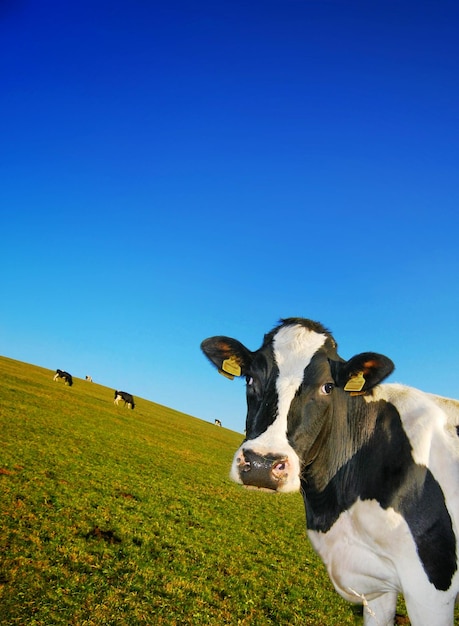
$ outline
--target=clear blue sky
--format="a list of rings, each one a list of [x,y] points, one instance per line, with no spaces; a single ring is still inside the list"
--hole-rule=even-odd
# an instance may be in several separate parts
[[[385,353],[397,364],[391,380],[459,398],[458,202],[459,198],[459,4],[455,1],[253,0],[171,0],[159,2],[140,0],[8,0],[0,5],[1,148],[0,152],[1,266],[0,354],[52,369],[63,368],[80,378],[89,373],[97,383],[124,390],[208,421],[219,417],[225,426],[242,433],[245,416],[244,383],[221,378],[200,353],[200,340],[215,334],[233,335],[254,350],[280,317],[303,316],[320,321],[333,331],[344,359],[368,349]]]

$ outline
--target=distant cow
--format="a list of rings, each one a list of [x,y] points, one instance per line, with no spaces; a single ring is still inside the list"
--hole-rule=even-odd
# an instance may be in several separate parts
[[[222,425],[221,421],[219,419],[215,419],[215,425],[221,427]]]
[[[134,409],[135,407],[134,399],[132,395],[126,392],[116,390],[114,396],[114,404],[118,405],[120,401],[124,401],[124,406],[126,406],[131,409]]]
[[[53,378],[54,381],[59,381],[57,380],[62,379],[64,381],[66,385],[71,386],[73,385],[73,381],[72,377],[68,372],[58,369],[57,369],[55,374]]]
[[[87,382],[91,382],[92,383],[93,381],[91,376],[87,375],[86,374],[85,379]]]
[[[412,626],[453,626],[454,606],[459,589],[458,552],[459,514],[459,402],[398,384],[380,384],[393,370],[393,362],[383,355],[371,352],[360,353],[347,361],[338,356],[335,338],[321,324],[300,318],[285,319],[266,336],[260,349],[252,352],[237,340],[222,336],[207,339],[200,345],[210,361],[228,377],[245,376],[248,409],[246,437],[234,457],[230,477],[246,486],[281,492],[301,491],[304,501],[309,539],[324,562],[336,589],[347,601],[364,603],[364,625],[393,625],[398,592],[403,594]]]

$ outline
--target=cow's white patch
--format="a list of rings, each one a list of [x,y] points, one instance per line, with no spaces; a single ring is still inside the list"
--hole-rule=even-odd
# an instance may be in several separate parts
[[[410,616],[415,615],[416,610],[420,611],[418,624],[452,624],[451,618],[454,593],[438,591],[429,581],[419,558],[415,544],[405,519],[391,508],[384,509],[374,500],[363,501],[359,499],[351,508],[343,512],[330,530],[325,533],[309,530],[308,535],[315,549],[321,557],[336,590],[348,601],[355,602],[358,597],[371,605],[371,611],[376,615],[376,620],[367,623],[382,624],[393,623],[396,595],[402,592],[410,604]]]
[[[442,463],[445,458],[449,456],[448,452],[452,453],[452,459],[448,458],[448,464],[459,459],[459,439],[457,435],[456,426],[459,422],[459,402],[426,393],[411,387],[394,383],[377,386],[372,397],[366,398],[367,402],[382,399],[393,404],[400,414],[404,429],[411,443],[413,457],[416,463],[432,468],[434,463]],[[441,441],[440,452],[433,454],[433,447],[437,441]],[[445,471],[440,472],[440,476],[446,476],[451,472]]]
[[[406,561],[413,566],[412,576],[416,576],[418,583],[426,578],[419,561],[414,543],[404,518],[391,508],[384,511],[376,500],[357,501],[351,508],[343,512],[330,530],[325,533],[309,530],[308,535],[314,547],[326,565],[328,573],[338,592],[349,601],[355,601],[348,589],[352,588],[372,600],[383,592],[401,592],[400,579],[394,561]]]
[[[276,384],[278,396],[278,406],[276,420],[259,437],[243,444],[236,454],[231,473],[232,478],[241,483],[236,466],[237,460],[241,453],[242,448],[248,447],[261,456],[274,453],[284,456],[288,461],[288,477],[277,491],[284,492],[298,491],[300,487],[300,461],[296,453],[287,441],[287,417],[291,403],[303,379],[304,371],[319,348],[325,343],[327,336],[310,330],[304,326],[293,325],[281,328],[274,338],[273,344],[275,361],[279,369],[279,374]]]
[[[287,416],[292,401],[303,379],[304,371],[317,351],[326,342],[326,335],[317,333],[302,326],[288,326],[281,329],[274,338],[274,356],[279,369],[279,376],[276,384],[279,398],[278,417],[272,426],[285,434],[287,430]]]

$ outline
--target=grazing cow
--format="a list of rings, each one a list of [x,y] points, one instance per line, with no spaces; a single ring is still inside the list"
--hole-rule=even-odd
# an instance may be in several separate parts
[[[128,406],[128,408],[133,409],[135,408],[135,405],[133,396],[127,392],[121,391],[116,390],[114,396],[114,404],[118,405],[120,401],[124,401],[124,406]]]
[[[92,383],[93,381],[91,376],[90,375],[87,375],[86,374],[85,379],[87,382],[91,382]]]
[[[230,477],[245,486],[284,492],[301,490],[305,505],[308,536],[324,562],[336,590],[348,601],[364,603],[364,625],[386,626],[394,624],[397,594],[403,593],[412,626],[453,626],[455,601],[459,590],[458,555],[459,511],[459,402],[430,394],[399,384],[380,384],[393,370],[393,361],[382,355],[370,352],[359,354],[347,361],[338,356],[335,339],[321,324],[300,318],[284,319],[265,336],[261,348],[253,352],[236,340],[222,336],[206,339],[200,344],[206,356],[226,377],[245,376],[247,384],[247,406],[246,438],[235,455]]]
[[[57,369],[55,374],[53,378],[54,381],[58,381],[60,379],[64,380],[65,384],[69,386],[73,386],[73,381],[72,377],[68,372],[58,369]]]
[[[221,421],[219,419],[215,419],[215,425],[221,427],[222,425]]]

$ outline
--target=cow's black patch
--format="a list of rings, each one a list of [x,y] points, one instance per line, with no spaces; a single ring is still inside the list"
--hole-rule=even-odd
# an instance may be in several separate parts
[[[423,563],[430,581],[438,589],[446,591],[450,586],[452,577],[456,569],[456,544],[450,516],[446,507],[442,490],[430,471],[420,466],[415,466],[415,473],[418,479],[415,485],[412,496],[408,495],[401,505],[400,511],[407,521],[415,541],[420,558]]]
[[[265,353],[261,352],[257,354],[247,374],[248,383],[247,386],[247,404],[246,439],[254,439],[263,433],[275,420],[277,416],[278,398],[276,383],[279,371],[277,365],[275,364],[271,348]]]
[[[393,405],[381,402],[381,408],[373,436],[335,475],[322,492],[315,489],[306,475],[302,481],[308,529],[327,532],[333,525],[341,513],[351,507],[359,498],[363,500],[374,499],[385,509],[391,507],[405,518],[414,539],[420,559],[430,582],[439,590],[448,590],[456,568],[456,543],[451,520],[442,490],[429,469],[414,462],[410,443],[401,423],[400,416]]]

